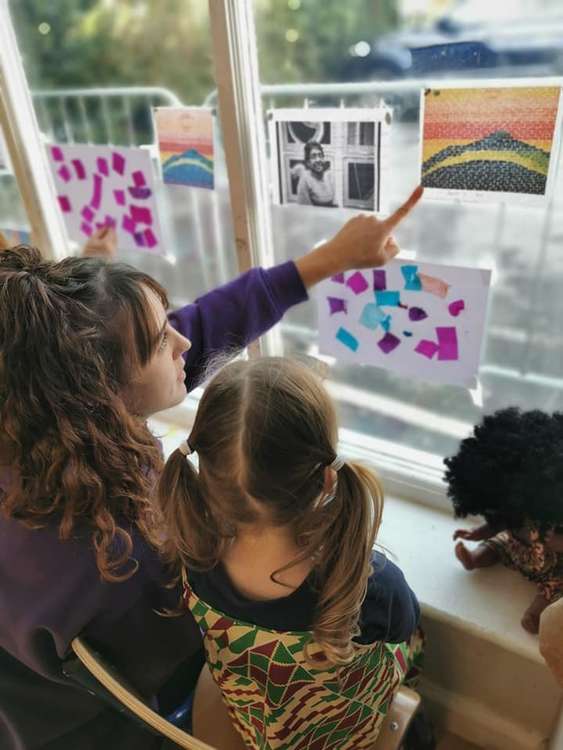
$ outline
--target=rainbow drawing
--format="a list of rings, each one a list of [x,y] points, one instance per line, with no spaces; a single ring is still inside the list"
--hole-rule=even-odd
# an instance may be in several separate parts
[[[155,109],[154,116],[158,138],[163,179],[164,183],[214,189],[213,117],[210,109],[192,108],[161,107]]]
[[[483,191],[537,195],[545,195],[553,147],[560,95],[560,87],[536,86],[513,86],[507,87],[458,88],[426,89],[423,98],[422,186],[446,190]]]

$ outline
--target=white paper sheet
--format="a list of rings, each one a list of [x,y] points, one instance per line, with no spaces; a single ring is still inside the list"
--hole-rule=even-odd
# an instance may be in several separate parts
[[[484,330],[491,273],[487,270],[440,265],[396,259],[382,268],[346,272],[321,283],[315,293],[319,311],[319,349],[323,353],[335,356],[339,360],[377,366],[405,375],[436,382],[475,387]]]
[[[135,148],[62,144],[48,146],[48,153],[55,181],[59,205],[63,214],[69,237],[83,244],[95,230],[107,225],[116,226],[119,249],[134,249],[154,253],[164,253],[155,198],[151,159],[147,150]]]
[[[272,110],[269,114],[269,130],[273,195],[274,203],[320,207],[324,210],[335,208],[381,212],[387,212],[389,168],[389,143],[392,111],[385,107],[369,109],[290,109]],[[324,167],[322,173],[306,156],[305,145],[314,142],[320,149]]]

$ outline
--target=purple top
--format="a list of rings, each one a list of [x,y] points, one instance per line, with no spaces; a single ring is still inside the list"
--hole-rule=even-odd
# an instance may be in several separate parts
[[[201,638],[191,615],[166,619],[153,611],[178,605],[181,589],[165,589],[166,573],[156,553],[135,529],[130,529],[134,544],[133,556],[140,565],[134,576],[119,584],[101,581],[88,534],[77,529],[74,539],[60,542],[55,524],[35,531],[0,515],[0,722],[0,749],[5,750],[48,750],[93,750],[98,747],[143,750],[160,747],[162,740],[144,731],[68,681],[61,675],[61,659],[66,655],[71,639],[81,632],[110,659],[135,688],[151,700],[172,677],[181,675],[188,661],[201,650]],[[208,357],[217,351],[246,345],[279,321],[288,308],[308,298],[295,264],[288,262],[268,270],[253,269],[237,279],[205,295],[170,315],[171,324],[193,342],[184,365],[189,390],[201,380]],[[7,483],[9,469],[2,478]]]

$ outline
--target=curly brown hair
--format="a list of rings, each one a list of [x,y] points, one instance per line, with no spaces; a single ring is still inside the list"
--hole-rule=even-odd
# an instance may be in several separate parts
[[[334,499],[326,505],[324,493],[325,469],[336,458],[337,424],[333,404],[318,375],[302,363],[277,356],[248,361],[238,361],[227,365],[208,383],[201,400],[189,440],[199,459],[199,473],[178,449],[168,460],[160,481],[158,495],[166,523],[165,556],[173,563],[204,570],[213,568],[222,558],[239,525],[257,521],[256,502],[267,511],[271,524],[290,527],[301,555],[270,576],[274,582],[279,573],[303,561],[313,560],[320,593],[312,629],[314,638],[332,663],[348,663],[355,655],[353,639],[359,632],[359,616],[371,569],[371,555],[383,508],[383,492],[375,474],[358,463],[347,461],[339,471]]]
[[[110,264],[96,258],[67,258],[59,262],[44,261],[38,249],[23,245],[0,251],[0,426],[14,475],[1,503],[1,511],[33,528],[56,522],[61,540],[80,530],[91,534],[100,576],[109,581],[124,580],[137,569],[131,558],[133,546],[131,531],[136,526],[146,539],[155,541],[160,521],[151,499],[155,477],[162,467],[161,448],[143,420],[128,411],[120,394],[134,372],[148,362],[157,347],[158,331],[144,288],[152,289],[167,307],[166,291],[151,277],[125,264]]]

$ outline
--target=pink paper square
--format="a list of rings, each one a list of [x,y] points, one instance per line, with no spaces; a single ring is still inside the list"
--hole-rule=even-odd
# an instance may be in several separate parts
[[[124,190],[114,189],[113,194],[114,192],[114,197],[118,205],[125,205],[126,200],[125,198],[125,194]]]
[[[438,359],[444,361],[459,360],[458,350],[457,333],[455,327],[437,327],[436,330],[439,346]]]
[[[158,241],[150,228],[146,228],[144,232],[144,235],[146,243],[149,248],[152,248],[158,244]]]
[[[437,352],[439,347],[435,342],[428,340],[424,339],[419,342],[415,348],[416,352],[428,358],[428,359],[432,359]]]
[[[360,294],[368,288],[368,284],[363,274],[357,271],[349,278],[346,284],[356,295]]]
[[[58,195],[58,200],[60,207],[63,212],[67,213],[72,211],[72,209],[70,201],[68,197],[63,195]]]

